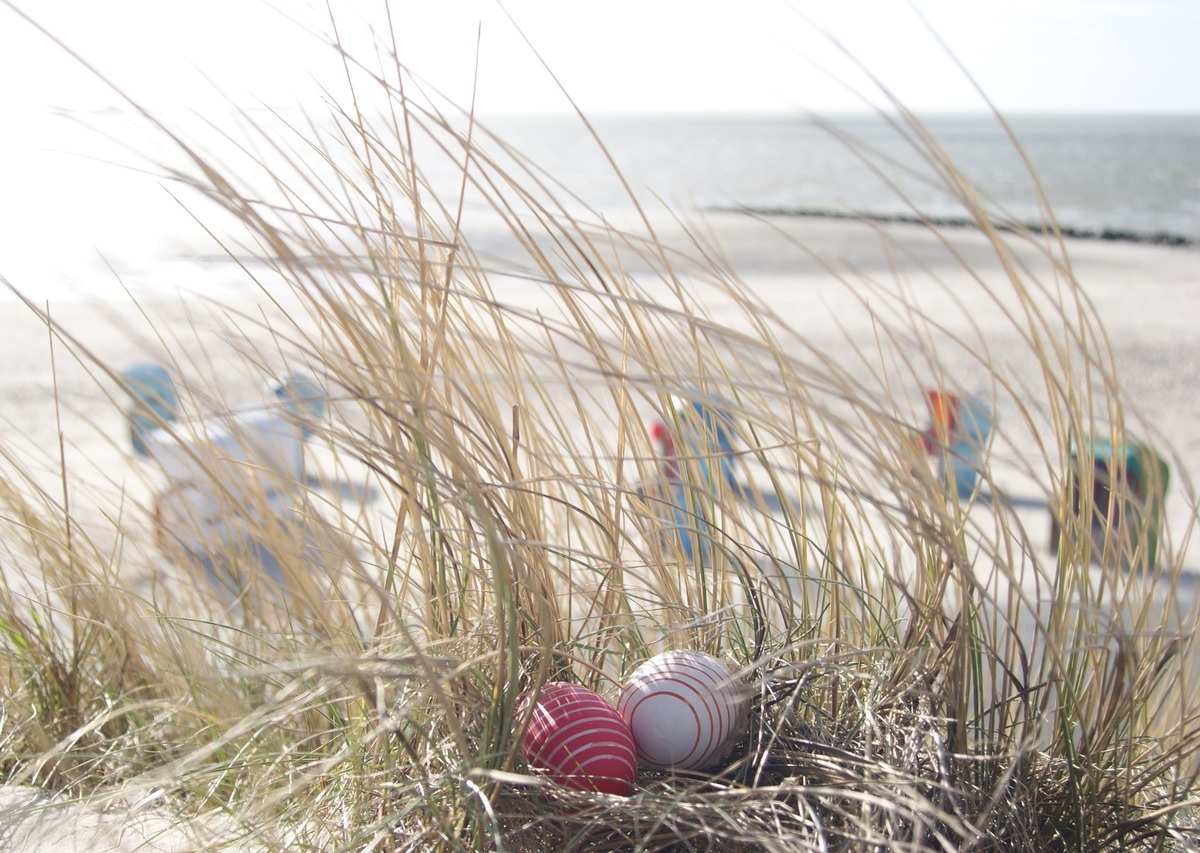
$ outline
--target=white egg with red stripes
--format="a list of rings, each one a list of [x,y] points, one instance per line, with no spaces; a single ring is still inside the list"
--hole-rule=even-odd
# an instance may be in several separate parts
[[[659,654],[638,667],[626,682],[617,709],[631,730],[638,758],[643,765],[659,770],[694,770],[706,768],[724,757],[745,726],[749,696],[731,667],[719,658],[699,651],[679,650]]]
[[[532,770],[560,785],[580,791],[626,796],[632,793],[637,769],[632,735],[624,721],[613,706],[597,693],[580,685],[557,681],[544,683],[531,709],[529,703],[533,696],[525,696],[518,708],[518,716],[530,715],[522,742],[523,751]]]

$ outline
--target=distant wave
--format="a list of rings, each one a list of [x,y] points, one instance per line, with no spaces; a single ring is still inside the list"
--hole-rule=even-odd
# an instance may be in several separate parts
[[[715,206],[707,209],[717,212],[732,212],[763,216],[839,219],[888,223],[919,224],[953,228],[976,228],[976,223],[968,217],[920,216],[913,214],[899,214],[852,212],[834,209],[742,206]],[[1059,224],[1058,232],[1068,238],[1169,246],[1193,247],[1200,244],[1199,238],[1163,231],[1145,232],[1107,228],[1098,230]],[[994,226],[1003,231],[1045,234],[1052,230],[1047,224],[1038,222],[1013,222],[995,221]]]

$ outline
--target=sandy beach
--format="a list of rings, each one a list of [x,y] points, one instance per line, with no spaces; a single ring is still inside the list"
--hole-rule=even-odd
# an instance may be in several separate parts
[[[906,323],[889,304],[888,290],[898,287],[938,331],[929,340],[948,375],[967,389],[987,395],[988,372],[974,362],[976,349],[1014,383],[1031,383],[1021,399],[1036,411],[1045,392],[1036,379],[1039,368],[1019,319],[1011,318],[1013,288],[994,250],[977,234],[961,228],[934,233],[918,226],[716,213],[687,219],[688,235],[674,219],[654,222],[658,238],[694,257],[697,245],[736,275],[778,321],[780,345],[818,377],[822,358],[871,382],[888,355],[877,348],[881,322]],[[0,411],[12,450],[49,494],[60,492],[63,465],[69,471],[77,513],[93,502],[102,516],[123,500],[146,509],[161,481],[151,465],[132,456],[115,372],[135,362],[157,362],[186,377],[199,397],[190,405],[201,413],[262,404],[270,376],[238,354],[270,340],[265,323],[281,307],[250,286],[240,294],[227,287],[211,298],[167,292],[149,298],[94,300],[80,299],[25,305],[10,296],[0,303],[6,333],[0,341],[0,355],[10,368],[0,376]],[[1068,261],[1109,343],[1130,433],[1153,444],[1171,462],[1172,482],[1167,503],[1168,528],[1181,538],[1192,515],[1192,476],[1200,460],[1200,397],[1194,393],[1200,372],[1200,287],[1200,249],[1093,240],[1067,240]],[[1007,441],[992,448],[992,476],[1017,499],[1032,539],[1044,538],[1046,484],[1019,471],[1029,438],[1002,395],[996,399],[996,418]],[[1013,238],[1014,258],[1027,266],[1023,278],[1047,291],[1040,299],[1052,306],[1057,276],[1037,249]],[[694,287],[696,303],[721,322],[740,323],[737,317],[722,313],[723,294],[705,281],[706,271],[681,261],[678,273]],[[541,289],[507,285],[505,274],[492,276],[498,297],[511,308],[554,313]],[[923,417],[922,392],[938,380],[932,371],[886,393],[912,405],[900,414],[916,423]],[[481,263],[507,274],[522,263],[519,247],[492,239]],[[657,274],[629,256],[626,271],[653,291]],[[1182,562],[1200,575],[1200,554],[1187,553]],[[47,311],[62,333],[51,336],[41,315]]]
[[[85,351],[115,369],[142,360],[177,363],[224,385],[212,394],[231,405],[251,403],[261,394],[263,377],[220,361],[220,349],[206,339],[225,310],[168,294],[142,303],[74,300],[29,307],[9,298],[0,303],[5,333],[0,339],[0,409],[9,449],[51,495],[60,487],[60,464],[66,462],[76,505],[111,509],[114,495],[124,490],[135,506],[148,503],[156,482],[144,463],[132,458],[114,381],[71,353]],[[1007,287],[999,258],[977,235],[962,229],[945,232],[946,243],[919,227],[798,218],[757,219],[722,212],[695,221],[729,266],[791,329],[787,342],[802,360],[816,354],[852,366],[878,334],[878,317],[888,312],[886,301],[863,282],[902,281],[909,297],[940,324],[945,335],[973,340],[1016,379],[1036,380],[1024,373],[1030,350],[1002,313],[1006,301],[990,299],[988,281],[1000,282],[994,292]],[[1200,253],[1197,249],[1083,240],[1067,241],[1071,267],[1110,341],[1117,375],[1133,424],[1171,460],[1172,480],[1167,503],[1169,542],[1178,546],[1193,514],[1192,481],[1200,460]],[[46,804],[28,788],[5,791],[0,802],[0,839],[13,851],[89,850],[100,851],[195,849],[196,839],[165,830],[151,803],[141,823],[114,822],[92,810]],[[1022,518],[1035,539],[1046,526],[1044,484],[1032,480],[1014,457],[1022,453],[1015,413],[999,406],[996,423],[1012,425],[1013,441],[996,449],[993,476],[1026,502]],[[218,300],[249,317],[271,310],[258,296],[246,295]],[[1054,275],[1031,253],[1018,251],[1036,281],[1053,281]],[[976,368],[954,348],[947,357],[969,385]],[[34,309],[46,310],[70,339],[52,337]],[[1185,570],[1200,576],[1200,554],[1194,547],[1181,557]],[[676,226],[664,221],[658,236],[666,242],[686,242]],[[498,266],[514,248],[501,246],[490,258]],[[516,304],[537,299],[533,293],[506,294]],[[239,323],[249,338],[264,333],[249,321]],[[918,406],[921,388],[906,388]]]
[[[850,367],[864,359],[856,350],[873,339],[890,310],[882,292],[896,282],[943,332],[947,343],[958,337],[982,348],[1013,377],[1024,378],[1022,359],[1030,359],[1030,346],[1004,311],[1012,288],[994,251],[976,233],[950,228],[939,237],[919,226],[715,213],[687,221],[695,236],[686,236],[674,220],[656,221],[657,237],[695,255],[692,239],[698,239],[782,320],[781,343],[803,361],[816,353]],[[64,436],[64,462],[79,481],[137,484],[139,468],[130,457],[122,409],[125,404],[115,382],[72,353],[88,353],[115,371],[139,360],[175,364],[212,397],[211,407],[253,405],[261,401],[267,376],[241,365],[228,346],[267,338],[260,319],[278,308],[252,288],[240,295],[227,288],[209,300],[167,292],[151,298],[95,301],[76,299],[24,306],[10,296],[0,303],[6,333],[0,341],[0,355],[9,368],[0,377],[0,410],[10,442],[41,460],[48,489],[59,477],[58,423]],[[1172,462],[1173,480],[1168,511],[1172,526],[1182,530],[1188,516],[1192,473],[1200,462],[1200,397],[1194,393],[1200,374],[1200,249],[1095,240],[1067,240],[1070,265],[1108,339],[1131,432],[1154,444]],[[942,359],[966,388],[987,380],[958,346],[947,346]],[[1055,276],[1038,252],[1014,239],[1016,257],[1028,264],[1028,281],[1054,288]],[[512,307],[550,311],[543,293],[533,288],[506,288],[497,284],[498,297]],[[505,272],[521,262],[517,247],[492,241],[482,262]],[[721,318],[721,297],[697,278],[696,300]],[[40,311],[47,311],[66,336],[51,339]],[[651,277],[634,258],[626,262],[632,277]],[[919,403],[921,387],[911,387],[914,404]]]

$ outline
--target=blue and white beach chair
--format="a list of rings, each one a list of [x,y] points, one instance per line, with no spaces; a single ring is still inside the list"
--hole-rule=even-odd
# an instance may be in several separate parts
[[[938,468],[938,477],[949,492],[968,499],[975,491],[987,451],[993,428],[993,414],[991,408],[979,397],[972,395],[958,395],[939,390],[928,390],[926,394],[930,415],[930,423],[922,436],[926,451],[935,457]]]
[[[127,417],[134,453],[154,462],[165,477],[165,485],[154,498],[155,539],[161,551],[182,556],[201,566],[211,582],[224,592],[244,567],[254,567],[265,579],[282,585],[281,556],[272,550],[297,537],[303,548],[303,520],[295,505],[307,482],[303,447],[326,413],[326,397],[319,385],[301,374],[290,374],[268,390],[275,402],[259,407],[212,413],[199,417],[181,417],[178,398],[168,372],[160,365],[137,364],[122,373],[121,379],[132,400]]]
[[[733,418],[716,398],[697,395],[675,395],[670,398],[672,408],[669,419],[654,419],[649,426],[649,433],[659,461],[659,478],[651,492],[664,538],[668,543],[676,541],[685,557],[706,560],[712,533],[706,506],[724,490],[730,494],[741,495],[743,488],[737,479]]]

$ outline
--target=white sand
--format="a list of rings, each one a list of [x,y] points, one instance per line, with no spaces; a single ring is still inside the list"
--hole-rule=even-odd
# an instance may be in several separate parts
[[[82,802],[51,798],[31,786],[0,787],[0,849],[17,853],[179,853],[203,850],[240,850],[246,853],[259,847],[238,846],[238,831],[231,821],[215,816],[203,821],[178,822],[165,807],[141,797],[108,797],[104,801]]]
[[[906,225],[880,228],[845,222],[777,219],[766,225],[737,215],[717,215],[707,220],[731,267],[794,327],[796,353],[807,356],[810,346],[849,364],[855,357],[850,343],[869,343],[876,331],[854,293],[804,252],[805,246],[841,274],[891,281],[900,273],[912,296],[935,313],[951,332],[974,336],[1019,378],[1030,353],[987,295],[927,232]],[[1200,460],[1200,250],[1084,241],[1070,242],[1070,256],[1076,275],[1109,336],[1123,392],[1161,448],[1175,450],[1167,518],[1171,529],[1183,532],[1192,513],[1191,480]],[[57,342],[51,370],[51,346],[45,325],[27,308],[10,303],[0,304],[4,333],[0,338],[0,411],[10,444],[29,452],[47,490],[56,488],[59,422],[61,418],[67,468],[81,480],[128,488],[136,500],[147,500],[152,487],[130,456],[121,413],[102,389],[113,387],[109,380],[98,381]],[[187,840],[153,822],[137,829],[118,813],[98,812],[71,805],[49,805],[26,788],[0,792],[0,846],[13,851],[80,850],[189,849]],[[197,322],[175,299],[143,307],[154,315],[148,323],[131,304],[68,302],[50,305],[54,317],[78,342],[116,368],[138,359],[165,361],[181,352],[185,361],[201,350],[188,330]],[[1002,292],[1007,286],[994,253],[973,235],[962,231],[948,233],[973,270]],[[1049,522],[1036,504],[1040,484],[1023,479],[1001,454],[994,462],[998,481],[1008,476],[1014,491],[1034,499],[1022,518],[1035,533]],[[254,398],[256,380],[250,375],[223,373],[219,364],[210,372],[231,378],[225,397],[236,404]],[[910,257],[899,257],[880,235],[894,235]],[[1200,558],[1193,552],[1184,556],[1184,565],[1200,574]],[[177,332],[179,341],[160,340],[152,330]],[[946,283],[964,302],[956,307],[946,299]],[[56,413],[53,390],[56,382],[62,406]],[[969,381],[972,367],[965,360],[960,364]],[[1000,410],[1001,423],[1013,413]]]
[[[940,360],[969,389],[987,392],[988,373],[971,360],[975,349],[1020,387],[1021,400],[1037,414],[1046,394],[1037,360],[1017,333],[1023,321],[1006,318],[1001,308],[1013,309],[1012,287],[992,247],[971,231],[944,231],[953,253],[931,232],[909,225],[874,226],[842,221],[780,218],[762,221],[734,214],[716,214],[694,221],[694,228],[781,320],[780,342],[800,360],[812,362],[815,353],[860,374],[879,373],[878,364],[863,363],[854,348],[871,345],[878,333],[878,317],[897,319],[875,283],[903,282],[907,300],[921,306],[942,329]],[[0,336],[0,418],[6,423],[9,442],[28,449],[44,489],[59,492],[58,422],[65,435],[63,457],[75,483],[101,483],[110,494],[122,490],[135,502],[148,503],[156,485],[145,464],[131,459],[119,394],[112,381],[71,357],[70,348],[85,348],[116,369],[138,359],[180,364],[178,370],[222,397],[222,405],[242,405],[262,400],[263,376],[211,341],[215,310],[210,306],[166,296],[148,303],[66,301],[49,305],[52,316],[75,340],[52,345],[43,322],[24,306],[0,302],[6,335]],[[1070,263],[1110,341],[1131,433],[1151,442],[1169,457],[1173,471],[1166,516],[1178,542],[1192,515],[1191,479],[1200,459],[1200,313],[1200,250],[1078,240],[1069,242]],[[1009,441],[994,448],[992,476],[1025,503],[1022,516],[1034,541],[1044,540],[1050,523],[1043,506],[1046,484],[1020,473],[1019,455],[1030,453],[1011,397],[997,400],[997,419]],[[1027,245],[1016,253],[1030,268],[1024,279],[1053,286],[1055,275]],[[721,309],[724,296],[697,279],[697,291],[716,319],[736,325],[739,318]],[[503,299],[515,305],[546,308],[537,288],[504,289]],[[891,391],[912,397],[913,418],[923,417],[920,382],[936,383],[932,374]],[[492,239],[489,246],[500,250],[483,261],[501,267],[519,256],[514,247]],[[251,315],[262,307],[263,297],[247,295],[219,300]],[[666,243],[687,244],[675,222],[659,221],[658,234]],[[637,259],[626,259],[631,274],[652,279]],[[1043,346],[1061,345],[1061,329],[1050,328]],[[1200,556],[1188,553],[1183,564],[1200,575]],[[249,337],[261,336],[249,321],[238,323]],[[948,343],[956,336],[968,342],[966,348]],[[61,405],[56,412],[53,390],[56,382]]]

